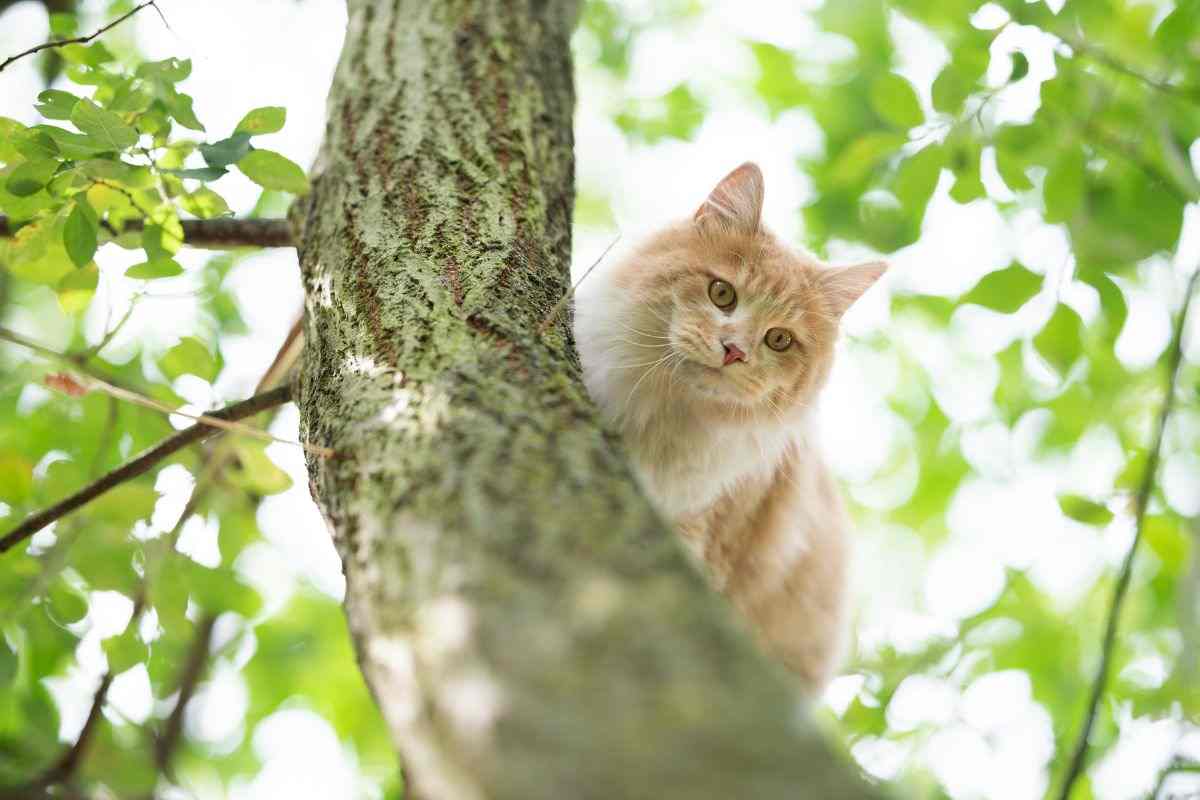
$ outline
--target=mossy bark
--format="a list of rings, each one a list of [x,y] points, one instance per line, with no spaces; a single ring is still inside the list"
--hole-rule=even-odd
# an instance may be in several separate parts
[[[804,720],[794,688],[758,651],[690,564],[638,490],[613,437],[604,431],[583,389],[565,318],[540,335],[538,324],[567,290],[573,182],[573,92],[569,42],[577,5],[566,0],[350,0],[348,36],[329,99],[329,123],[312,194],[301,208],[301,261],[307,295],[306,347],[300,383],[303,438],[336,449],[339,458],[309,461],[313,491],[330,525],[346,572],[348,614],[363,671],[380,704],[417,796],[431,798],[852,798],[865,793]]]

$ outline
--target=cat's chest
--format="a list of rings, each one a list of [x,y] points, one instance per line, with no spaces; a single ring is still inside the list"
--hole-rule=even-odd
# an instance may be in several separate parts
[[[643,485],[661,511],[673,519],[705,511],[726,491],[741,482],[770,474],[777,467],[792,436],[785,428],[759,428],[706,426],[693,428],[664,424],[656,430],[628,435],[626,439]]]

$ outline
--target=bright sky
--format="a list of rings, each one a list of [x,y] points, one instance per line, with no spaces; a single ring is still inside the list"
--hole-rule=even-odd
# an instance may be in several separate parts
[[[1065,234],[1028,211],[1006,221],[987,201],[956,205],[943,175],[920,242],[894,255],[889,276],[850,315],[841,359],[824,401],[823,434],[829,456],[856,502],[881,511],[905,501],[920,469],[906,454],[908,431],[881,399],[904,379],[898,359],[855,342],[882,330],[914,352],[934,378],[936,400],[963,431],[966,456],[979,473],[957,496],[949,514],[950,542],[932,557],[912,530],[868,525],[859,536],[860,647],[912,647],[990,604],[1000,591],[1005,565],[1024,567],[1038,585],[1066,604],[1124,552],[1131,532],[1120,520],[1102,535],[1062,517],[1056,492],[1104,488],[1121,461],[1121,448],[1112,432],[1089,435],[1063,465],[1031,462],[1028,433],[985,421],[998,375],[990,356],[1018,335],[1038,330],[1053,309],[1056,290],[1088,320],[1099,305],[1093,290],[1061,280],[1071,263]],[[755,67],[740,38],[804,49],[810,58],[837,58],[847,45],[819,32],[804,12],[820,3],[770,0],[714,0],[689,31],[657,31],[637,40],[630,81],[623,85],[588,69],[580,75],[577,123],[578,173],[583,190],[610,198],[625,248],[642,230],[692,210],[720,176],[744,160],[757,160],[767,175],[766,223],[793,240],[801,239],[798,210],[813,190],[795,166],[797,156],[822,153],[822,133],[805,112],[788,112],[772,123],[744,89]],[[194,71],[185,86],[213,137],[223,137],[249,108],[286,105],[287,126],[262,142],[304,165],[311,162],[323,132],[325,95],[341,44],[346,15],[341,0],[158,1],[172,29],[147,10],[125,26],[148,58],[191,57]],[[889,724],[902,730],[933,724],[939,733],[905,748],[885,741],[862,741],[854,754],[872,774],[891,776],[916,752],[956,798],[1036,798],[1044,792],[1052,743],[1050,717],[1033,701],[1024,672],[990,674],[961,690],[950,682],[915,676],[904,683],[889,709]],[[240,730],[246,691],[235,669],[218,669],[188,715],[189,733],[214,744],[249,735],[267,765],[253,783],[236,790],[235,798],[369,797],[374,790],[324,719],[298,708],[279,712],[252,731]],[[285,249],[246,257],[231,276],[251,332],[220,341],[227,367],[214,386],[184,378],[176,388],[195,405],[211,407],[248,394],[302,305],[295,256]],[[336,598],[344,591],[338,562],[308,494],[299,450],[275,445],[270,454],[294,476],[293,489],[265,500],[258,515],[266,540],[240,564],[273,602],[282,603],[297,580],[307,580]],[[961,311],[949,337],[889,326],[887,293],[898,289],[954,295],[1013,259],[1049,276],[1048,290],[1010,319],[978,308]],[[619,96],[653,97],[688,78],[713,109],[694,141],[630,146],[605,114]],[[1116,800],[1146,792],[1169,742],[1187,733],[1180,722],[1129,721],[1119,747],[1098,767],[1097,797]],[[192,278],[159,281],[106,355],[120,361],[135,343],[165,348],[196,319]],[[92,607],[93,628],[81,644],[79,673],[55,685],[65,704],[63,735],[77,731],[103,665],[98,639],[128,618],[129,601],[101,594]],[[1148,291],[1129,291],[1130,320],[1117,352],[1128,363],[1147,364],[1165,347],[1169,318],[1162,298],[1180,290],[1165,279]],[[1038,84],[1054,70],[1048,42],[1014,25],[995,44],[993,68],[1006,70],[1006,53],[1019,44],[1030,57],[1030,75],[995,101],[1003,119],[1026,119],[1036,106]],[[901,45],[901,70],[924,94],[947,55],[917,26],[897,16],[892,27]],[[30,59],[8,68],[0,80],[0,114],[32,123],[34,97],[41,87]],[[1169,459],[1162,478],[1169,501],[1184,514],[1200,512],[1200,457]],[[0,56],[48,37],[40,7],[26,2],[9,11],[0,34]],[[136,257],[108,246],[100,254],[103,294],[119,314],[139,285],[120,274]],[[110,695],[119,713],[136,720],[150,713],[149,679],[137,669],[121,676]],[[154,523],[169,528],[191,478],[182,468],[168,468],[159,479],[165,494]],[[253,206],[259,190],[234,172],[216,186],[238,213]],[[590,264],[616,232],[581,228],[576,239],[576,268]],[[1191,207],[1175,275],[1200,260],[1200,211]],[[200,561],[213,557],[215,532],[194,520],[180,545]],[[68,330],[62,320],[17,318],[13,324],[53,344]],[[827,697],[832,709],[843,708],[862,687],[861,675],[838,680]],[[294,439],[297,415],[291,408],[276,422],[276,434]],[[975,18],[980,27],[997,28],[1004,12],[990,5]],[[831,247],[831,259],[848,260],[867,255],[859,246]],[[184,249],[179,260],[196,267],[208,256]],[[651,0],[623,0],[633,14],[646,13]],[[94,337],[104,328],[102,312],[87,320]],[[1192,337],[1191,358],[1200,361],[1200,324]],[[220,797],[211,786],[196,785],[196,797]],[[993,170],[984,176],[989,189],[1004,191]],[[1158,664],[1143,665],[1152,681]]]

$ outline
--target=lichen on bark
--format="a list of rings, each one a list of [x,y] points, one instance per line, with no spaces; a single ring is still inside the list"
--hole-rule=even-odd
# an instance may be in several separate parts
[[[329,120],[310,198],[299,209],[301,266],[307,294],[306,347],[298,390],[304,439],[336,449],[339,458],[309,461],[313,492],[330,526],[347,577],[347,611],[359,659],[420,798],[865,797],[803,718],[793,686],[757,650],[685,557],[638,489],[612,435],[603,429],[583,389],[566,319],[539,335],[539,322],[567,290],[573,189],[573,91],[569,41],[578,7],[568,0],[350,0],[347,40],[329,97]]]

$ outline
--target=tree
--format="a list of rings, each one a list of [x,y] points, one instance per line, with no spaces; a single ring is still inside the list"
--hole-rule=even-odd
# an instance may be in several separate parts
[[[257,732],[306,708],[325,718],[359,760],[365,791],[397,793],[393,743],[419,796],[622,796],[673,791],[699,796],[858,796],[864,791],[797,712],[785,678],[758,656],[641,498],[580,388],[565,314],[571,224],[609,226],[620,211],[611,186],[572,179],[572,72],[582,75],[582,117],[637,152],[672,159],[671,140],[711,141],[710,112],[734,110],[792,141],[812,193],[802,194],[805,242],[817,249],[894,253],[886,324],[852,328],[842,362],[859,367],[852,446],[863,463],[842,472],[863,538],[859,558],[873,574],[855,654],[817,717],[874,781],[894,783],[899,795],[1081,798],[1172,794],[1194,773],[1196,620],[1197,367],[1187,208],[1196,198],[1200,17],[1192,0],[1158,8],[1123,2],[838,1],[806,15],[772,5],[726,25],[729,6],[683,0],[645,5],[593,0],[582,6],[574,70],[567,49],[576,10],[570,3],[350,2],[351,27],[330,99],[328,133],[312,176],[266,147],[287,116],[277,105],[250,110],[232,131],[206,132],[186,92],[188,61],[139,62],[122,24],[70,46],[132,11],[150,19],[157,6],[117,0],[91,21],[47,1],[55,42],[36,57],[65,76],[39,97],[38,125],[0,118],[0,782],[23,796],[49,792],[138,797],[248,780],[258,771]],[[300,588],[281,601],[247,564],[292,555],[263,544],[259,500],[284,490],[299,448],[255,440],[295,384],[312,486],[344,561],[350,629],[378,711],[356,670],[342,613],[327,596]],[[235,368],[232,341],[246,326],[230,284],[246,246],[287,247],[297,243],[308,301],[306,359],[294,383],[273,366],[256,392],[212,388]],[[125,343],[130,310],[166,289],[195,293],[200,324],[182,323],[177,343]],[[244,729],[215,742],[185,723],[224,687],[245,687]],[[230,216],[221,179],[239,171],[265,189],[248,219]],[[714,47],[702,72],[659,63],[647,81],[646,51]],[[1174,732],[1160,759],[1122,760],[1146,727]],[[126,309],[110,292],[122,279],[118,247],[138,253],[127,274],[144,283]],[[144,674],[153,709],[126,719],[121,699]],[[204,413],[176,431],[161,410]],[[235,248],[203,263],[187,256],[193,247]],[[1062,591],[1060,562],[1076,566],[1074,589]],[[938,247],[956,226],[974,235]],[[977,236],[981,216],[1003,237]]]
[[[350,3],[350,30],[330,96],[330,122],[299,245],[308,299],[300,400],[303,438],[335,449],[337,458],[310,460],[313,490],[338,544],[347,577],[347,609],[361,662],[419,794],[432,797],[793,797],[857,796],[862,792],[811,735],[797,726],[793,693],[734,626],[643,498],[584,394],[565,319],[546,330],[541,323],[566,293],[573,194],[571,34],[575,4],[459,2],[442,6],[399,0],[390,4]]]

